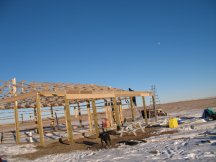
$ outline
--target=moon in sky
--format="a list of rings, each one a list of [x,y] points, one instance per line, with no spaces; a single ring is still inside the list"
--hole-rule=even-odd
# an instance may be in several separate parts
[[[157,45],[160,45],[161,43],[162,42],[157,42]]]

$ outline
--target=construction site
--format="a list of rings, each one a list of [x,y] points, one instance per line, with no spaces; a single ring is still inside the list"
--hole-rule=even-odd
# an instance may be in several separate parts
[[[1,82],[0,89],[0,131],[1,143],[15,143],[19,144],[28,143],[33,143],[40,146],[44,146],[50,143],[58,141],[60,139],[66,139],[70,145],[73,145],[75,140],[85,136],[95,136],[97,139],[103,127],[106,131],[115,130],[123,133],[123,127],[124,122],[135,122],[134,127],[143,130],[144,126],[148,125],[148,112],[145,99],[150,98],[152,102],[152,116],[154,116],[154,122],[157,122],[157,112],[155,104],[155,97],[152,91],[132,91],[123,90],[106,86],[102,86],[91,84],[54,83],[38,82],[29,82],[23,81],[17,82],[14,77],[12,80]],[[136,97],[140,97],[142,104],[141,109],[137,109],[136,101]],[[142,110],[144,119],[140,118]]]

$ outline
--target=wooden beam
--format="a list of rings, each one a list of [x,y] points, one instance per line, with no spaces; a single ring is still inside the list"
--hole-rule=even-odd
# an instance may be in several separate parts
[[[97,113],[95,101],[93,98],[92,103],[93,112],[94,120],[94,124],[96,136],[97,139],[99,137],[99,133],[98,122]]]
[[[66,93],[65,91],[42,91],[41,90],[40,95],[48,97],[55,96],[63,97],[67,94]]]
[[[104,93],[106,94],[100,93],[102,94],[67,94],[66,97],[68,99],[74,100],[77,99],[96,99],[107,98],[114,97],[116,96],[112,93],[106,93],[108,94]]]
[[[20,143],[20,139],[19,124],[19,119],[18,108],[17,104],[18,105],[17,101],[14,102],[14,107],[15,119],[15,123],[16,137],[16,143],[19,144]]]
[[[40,145],[42,146],[46,145],[44,143],[44,136],[43,125],[42,121],[41,108],[40,97],[38,93],[37,93],[36,97],[36,101],[37,115],[38,125],[39,129],[38,127],[40,138]]]
[[[113,103],[115,114],[115,118],[117,126],[117,130],[120,130],[121,126],[120,124],[122,124],[120,122],[119,109],[117,104],[116,97],[113,98]]]
[[[65,108],[64,106],[65,112],[66,123],[67,129],[67,134],[68,140],[71,146],[73,143],[74,145],[73,132],[71,125],[71,121],[70,108],[69,101],[70,100],[66,99],[66,95],[65,97]]]
[[[88,118],[89,128],[91,133],[93,131],[92,126],[92,117],[90,107],[90,103],[91,102],[87,101],[87,108]]]
[[[157,122],[157,112],[155,102],[155,96],[153,94],[152,99],[153,107],[155,118],[155,122]]]
[[[152,96],[154,94],[152,92],[144,91],[146,92],[141,92],[141,96],[148,97],[148,96]]]
[[[133,122],[135,118],[134,113],[134,109],[132,95],[130,98],[130,108],[131,110],[132,120]]]
[[[144,111],[144,116],[146,125],[148,125],[147,111],[145,100],[145,98],[146,97],[142,96],[143,105]]]
[[[16,96],[9,98],[2,99],[1,98],[0,103],[9,103],[21,100],[31,97],[35,97],[36,96],[36,92],[31,92],[24,94],[20,94]]]
[[[123,91],[119,92],[114,92],[116,97],[126,97],[141,96],[152,96],[152,92],[137,91]]]

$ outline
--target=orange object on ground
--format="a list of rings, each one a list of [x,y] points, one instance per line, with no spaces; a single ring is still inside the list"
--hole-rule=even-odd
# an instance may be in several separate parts
[[[107,118],[103,118],[105,119],[102,121],[103,128],[109,128],[110,126],[110,124]]]

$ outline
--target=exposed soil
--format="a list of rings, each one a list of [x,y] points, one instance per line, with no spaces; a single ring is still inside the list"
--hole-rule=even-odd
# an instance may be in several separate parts
[[[65,153],[78,150],[98,150],[104,148],[114,148],[119,147],[120,143],[124,143],[128,145],[134,145],[139,143],[135,141],[143,142],[147,142],[143,139],[153,136],[158,136],[164,134],[172,134],[177,132],[176,130],[159,133],[155,133],[157,128],[146,128],[144,133],[140,131],[139,133],[137,130],[137,137],[132,134],[125,134],[121,137],[113,132],[115,131],[109,132],[111,135],[111,146],[105,147],[107,146],[102,146],[99,138],[95,138],[95,136],[88,137],[77,139],[73,145],[69,145],[66,139],[65,141],[64,139],[63,143],[57,142],[49,144],[44,147],[37,147],[38,151],[37,151],[33,153],[24,154],[15,156],[15,158],[26,158],[31,160],[44,156],[48,155],[53,154]]]
[[[65,153],[78,150],[98,150],[102,148],[100,141],[100,139],[96,138],[93,136],[89,137],[81,138],[75,140],[75,144],[73,145],[72,146],[68,144],[67,140],[64,140],[63,143],[57,142],[49,144],[42,148],[43,147],[36,147],[39,149],[36,152],[27,154],[19,155],[15,156],[18,157],[23,158],[27,158],[32,160],[40,157],[43,156],[52,154]],[[209,107],[216,107],[216,98],[207,98],[209,99],[204,99],[185,101],[157,105],[157,108],[160,108],[169,113],[172,112],[178,112],[189,109],[203,109]],[[127,135],[123,135],[123,137],[116,135],[112,132],[109,133],[111,133],[112,145],[109,147],[112,148],[119,147],[120,143],[132,144],[130,145],[137,144],[133,142],[130,143],[131,140],[135,140],[143,142],[147,142],[143,139],[150,137],[151,136],[157,136],[163,134],[171,134],[177,132],[175,131],[169,131],[161,133],[156,133],[156,129],[159,129],[157,128],[146,128],[144,133],[140,132],[138,133],[137,131],[137,136],[132,135],[134,134]]]

